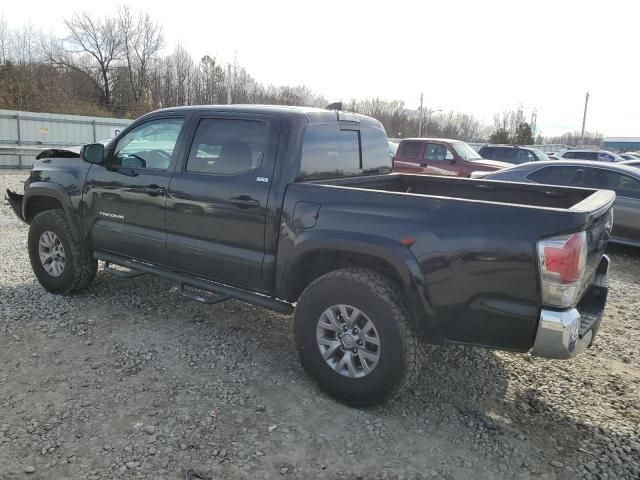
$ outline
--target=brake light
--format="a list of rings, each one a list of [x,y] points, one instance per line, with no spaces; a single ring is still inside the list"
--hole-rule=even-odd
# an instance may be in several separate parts
[[[542,294],[542,301],[546,305],[564,308],[571,306],[577,302],[586,269],[587,244],[585,231],[578,233],[545,239],[538,242],[538,253],[541,272]]]

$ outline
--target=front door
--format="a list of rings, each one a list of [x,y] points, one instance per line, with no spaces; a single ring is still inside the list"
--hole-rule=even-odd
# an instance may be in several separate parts
[[[629,175],[604,168],[597,168],[593,167],[588,169],[590,174],[585,186],[595,188],[614,190],[616,193],[616,199],[614,205],[614,223],[612,233],[612,238],[618,241],[636,243],[640,241],[640,222],[638,213],[640,208],[640,180]]]
[[[434,175],[458,176],[463,174],[456,162],[454,154],[448,149],[447,145],[433,142],[425,142],[421,162],[420,164],[425,174]]]
[[[200,116],[186,160],[175,173],[169,185],[167,207],[167,244],[169,265],[177,269],[233,285],[258,289],[261,284],[262,265],[265,258],[265,224],[267,213],[267,202],[271,185],[280,127],[280,120],[271,116],[223,114],[214,116]]]
[[[88,173],[83,196],[85,207],[83,214],[83,227],[87,232],[87,236],[95,249],[162,264],[166,263],[166,224],[165,213],[166,193],[178,153],[179,140],[185,122],[183,117],[155,118],[132,127],[119,138],[113,147],[107,150],[107,162],[103,165],[93,165]]]

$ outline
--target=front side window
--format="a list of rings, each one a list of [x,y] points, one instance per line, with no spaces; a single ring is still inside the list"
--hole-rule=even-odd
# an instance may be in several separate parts
[[[537,160],[533,153],[527,150],[524,150],[520,149],[518,150],[517,151],[517,163],[520,164],[529,162]]]
[[[588,187],[603,189],[614,190],[617,195],[633,198],[640,198],[640,181],[630,176],[624,174],[603,169],[591,169],[591,175]]]
[[[183,123],[183,119],[161,119],[147,122],[132,129],[119,139],[115,147],[111,165],[117,167],[165,170],[169,168]]]
[[[300,178],[305,179],[334,178],[339,177],[357,175],[361,173],[360,162],[359,132],[355,130],[340,130],[337,124],[319,124],[307,126],[304,136],[302,149]],[[385,154],[388,159],[388,150],[385,142]]]
[[[532,150],[536,159],[539,161],[547,161],[551,159],[543,152],[541,150],[535,149],[536,150]]]
[[[443,161],[446,159],[448,150],[446,146],[444,145],[432,143],[426,143],[425,146],[423,157],[424,160],[435,161]]]
[[[244,173],[259,168],[262,162],[268,131],[268,124],[262,121],[237,119],[219,119],[204,119],[200,121],[194,137],[186,167],[187,172],[224,175]]]

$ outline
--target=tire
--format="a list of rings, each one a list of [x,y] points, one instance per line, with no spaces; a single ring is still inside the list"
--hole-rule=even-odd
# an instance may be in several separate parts
[[[403,292],[393,281],[381,274],[362,268],[345,268],[328,273],[315,280],[304,290],[296,306],[294,324],[296,345],[303,368],[317,383],[322,390],[335,399],[352,406],[372,406],[380,404],[398,395],[416,380],[424,359],[421,340],[416,334]],[[358,332],[340,323],[345,317],[345,312],[351,325],[360,324]],[[345,361],[339,356],[348,353],[351,348],[351,362]],[[352,350],[353,340],[358,338],[359,347]],[[372,358],[377,354],[376,364],[365,359]],[[334,345],[340,334],[340,348]],[[326,361],[321,350],[331,357]],[[367,326],[367,320],[373,324],[374,330]],[[367,340],[377,338],[378,345]],[[362,334],[367,327],[369,333]]]
[[[97,271],[98,263],[83,244],[73,239],[71,229],[63,210],[58,209],[44,211],[36,215],[31,223],[28,236],[28,248],[31,265],[35,275],[42,286],[48,291],[58,294],[69,294],[84,290],[92,283]],[[51,262],[47,261],[47,268],[41,259],[41,252],[52,252],[46,245],[56,244],[58,262],[56,270],[52,268]]]

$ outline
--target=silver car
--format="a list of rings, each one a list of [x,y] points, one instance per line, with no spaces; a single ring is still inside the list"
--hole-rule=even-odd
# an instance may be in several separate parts
[[[636,246],[640,246],[640,169],[633,166],[610,162],[601,162],[580,160],[576,161],[559,161],[537,162],[527,163],[494,172],[473,172],[470,178],[481,178],[489,180],[493,180],[536,183],[612,190],[616,192],[616,200],[614,206],[614,224],[610,242]]]

